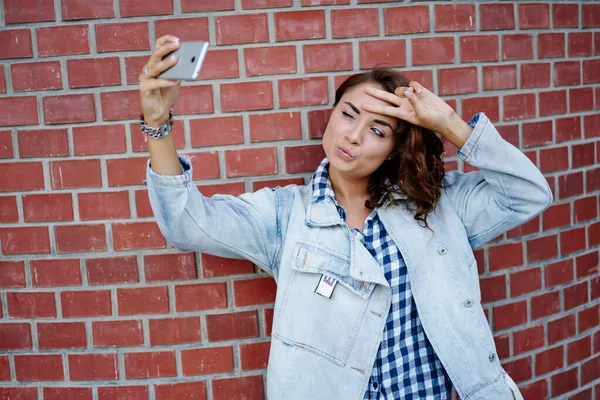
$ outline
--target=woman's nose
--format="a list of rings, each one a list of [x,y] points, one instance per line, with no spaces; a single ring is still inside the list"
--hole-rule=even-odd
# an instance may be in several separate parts
[[[361,129],[358,129],[358,127],[353,127],[346,132],[346,137],[349,142],[353,144],[360,144],[361,138]]]

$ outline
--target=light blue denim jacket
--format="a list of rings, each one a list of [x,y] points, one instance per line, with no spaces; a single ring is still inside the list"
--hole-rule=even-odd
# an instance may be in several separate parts
[[[332,202],[314,202],[310,186],[292,186],[263,190],[238,196],[218,195],[208,198],[201,195],[193,182],[191,165],[182,157],[183,174],[178,176],[157,175],[149,166],[147,173],[148,190],[154,214],[166,239],[179,249],[203,252],[224,257],[248,259],[273,276],[278,281],[267,380],[267,395],[270,400],[289,399],[363,399],[390,305],[390,289],[380,266],[341,220]],[[522,398],[516,386],[500,365],[492,334],[482,308],[477,268],[473,250],[506,231],[522,224],[545,210],[552,202],[552,194],[544,177],[523,153],[503,139],[484,114],[480,114],[476,126],[458,156],[480,170],[468,173],[454,171],[446,174],[444,190],[435,211],[427,218],[432,231],[419,225],[405,206],[384,206],[379,211],[380,218],[398,246],[405,260],[414,298],[424,330],[462,400],[506,400]],[[322,273],[339,281],[330,299],[314,293]]]

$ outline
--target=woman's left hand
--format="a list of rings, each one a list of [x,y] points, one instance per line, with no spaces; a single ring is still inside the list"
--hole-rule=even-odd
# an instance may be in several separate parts
[[[367,111],[401,119],[413,124],[438,132],[456,145],[463,143],[470,133],[469,127],[446,102],[417,82],[411,81],[408,87],[399,87],[395,90],[395,94],[371,87],[366,87],[365,92],[374,97],[390,103],[390,106],[370,104],[363,104],[363,108]]]

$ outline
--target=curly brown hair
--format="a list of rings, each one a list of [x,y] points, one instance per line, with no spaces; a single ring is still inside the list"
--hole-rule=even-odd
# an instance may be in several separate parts
[[[392,204],[406,203],[411,211],[416,213],[414,218],[428,228],[427,217],[435,208],[441,195],[442,184],[445,172],[443,159],[444,141],[440,135],[432,131],[399,119],[398,126],[394,132],[395,142],[391,159],[385,161],[371,176],[369,187],[369,198],[364,205],[369,209],[380,207],[387,203]],[[403,74],[388,68],[376,68],[367,72],[352,75],[343,82],[336,91],[334,106],[338,104],[342,97],[349,89],[365,83],[374,83],[381,86],[385,91],[393,93],[397,87],[407,87],[410,81]],[[405,200],[397,198],[394,194],[405,195]]]

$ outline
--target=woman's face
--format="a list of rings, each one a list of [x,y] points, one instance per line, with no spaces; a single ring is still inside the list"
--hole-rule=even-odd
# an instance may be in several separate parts
[[[393,149],[395,141],[393,134],[398,124],[398,119],[378,114],[368,112],[362,108],[363,104],[374,104],[391,105],[365,93],[364,89],[369,86],[382,89],[379,85],[372,83],[366,83],[352,88],[345,93],[333,110],[323,137],[323,147],[326,155],[330,162],[330,167],[350,179],[363,179],[369,177],[390,155]]]

